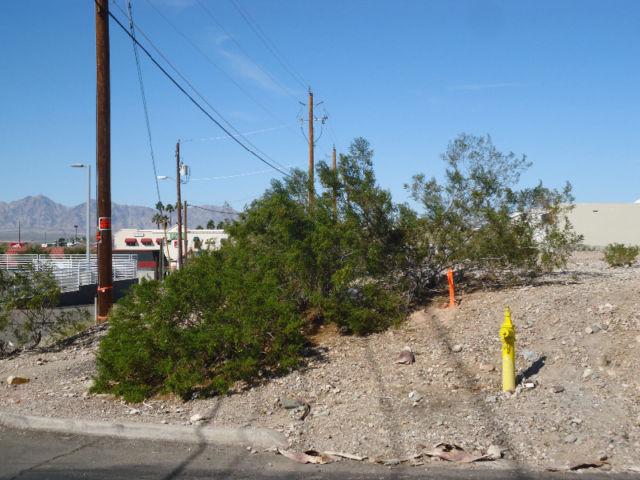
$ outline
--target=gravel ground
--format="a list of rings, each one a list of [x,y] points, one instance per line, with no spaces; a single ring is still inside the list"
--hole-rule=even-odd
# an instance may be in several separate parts
[[[364,338],[341,336],[327,326],[314,338],[320,354],[301,370],[250,389],[240,390],[224,397],[183,402],[171,397],[154,398],[141,404],[130,405],[106,395],[92,395],[87,392],[94,370],[94,351],[103,328],[57,352],[23,354],[0,362],[0,379],[16,374],[32,380],[19,386],[0,385],[1,411],[20,414],[177,424],[188,424],[195,414],[205,417],[204,422],[221,425],[258,425],[283,431],[290,440],[292,450],[308,449],[338,451],[384,459],[404,458],[440,442],[454,443],[471,452],[484,452],[491,444],[500,446],[506,460],[486,463],[498,468],[515,463],[528,468],[556,467],[607,459],[602,469],[640,472],[640,267],[608,269],[597,252],[576,253],[567,271],[547,276],[534,286],[462,294],[457,309],[442,309],[445,299],[439,299],[415,313],[399,328]],[[517,331],[517,370],[523,380],[515,394],[501,394],[499,329],[505,304],[510,306]],[[404,346],[410,346],[417,360],[411,366],[394,363]],[[311,407],[305,419],[306,407],[291,408],[299,398]]]

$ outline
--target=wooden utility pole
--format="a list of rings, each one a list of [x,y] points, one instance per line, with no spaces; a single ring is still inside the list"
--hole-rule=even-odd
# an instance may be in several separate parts
[[[314,116],[313,109],[314,105],[313,100],[313,93],[309,87],[308,97],[309,95],[308,106],[309,110],[308,127],[309,155],[309,170],[308,203],[311,208],[314,204],[315,197],[314,182]]]
[[[109,21],[108,0],[95,0],[96,10],[96,65],[97,69],[96,122],[97,206],[98,226],[100,238],[97,246],[98,264],[97,313],[97,323],[106,322],[113,302],[112,291],[113,286],[112,257],[111,206],[110,157],[110,64],[109,41]]]
[[[178,269],[182,268],[183,262],[182,226],[182,217],[181,194],[181,177],[180,146],[179,140],[176,145],[176,174],[177,196],[177,202],[176,206],[177,212],[177,218],[178,226],[177,224],[178,236],[178,254],[177,263]]]
[[[186,260],[188,257],[188,237],[187,233],[188,233],[187,211],[187,202],[185,199],[184,204],[184,255]]]
[[[335,146],[334,144],[332,151],[332,169],[334,173],[334,175],[337,175],[337,171],[336,150]],[[334,215],[337,215],[337,187],[338,186],[334,185],[333,192],[333,207]]]

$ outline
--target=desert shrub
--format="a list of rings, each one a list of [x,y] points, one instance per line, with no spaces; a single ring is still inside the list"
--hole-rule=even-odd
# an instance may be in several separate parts
[[[37,269],[32,266],[27,266],[22,269],[10,272],[0,270],[0,332],[5,338],[10,336],[13,349],[23,347],[32,348],[40,344],[45,336],[55,339],[70,333],[74,333],[80,328],[85,325],[89,316],[87,312],[76,309],[59,310],[55,308],[59,305],[60,295],[60,289],[51,271],[47,269]],[[8,340],[4,340],[0,345],[0,355],[11,350]]]
[[[408,306],[395,287],[388,272],[396,271],[403,238],[399,214],[388,193],[377,186],[372,167],[372,152],[364,139],[355,141],[348,155],[341,156],[337,175],[324,164],[319,166],[320,177],[319,194],[313,207],[306,204],[308,177],[298,170],[284,181],[277,181],[234,222],[225,226],[230,236],[221,249],[190,260],[183,269],[172,274],[163,283],[149,282],[135,287],[128,296],[117,304],[110,318],[110,330],[99,346],[94,392],[111,392],[133,401],[161,392],[172,392],[186,399],[195,394],[222,394],[237,380],[252,382],[261,377],[286,371],[300,363],[305,331],[314,322],[336,322],[344,332],[363,334],[381,330],[399,321]],[[339,207],[334,212],[332,196],[336,186]]]
[[[155,281],[141,283],[116,305],[110,317],[110,329],[99,347],[94,391],[115,393],[130,401],[138,401],[155,393],[172,392],[186,399],[195,394],[222,394],[237,380],[251,381],[261,376],[288,370],[297,364],[303,343],[300,328],[301,322],[292,305],[279,291],[274,278],[257,271],[246,263],[239,268],[219,252],[204,253],[193,259],[181,270],[171,275],[162,283]]]
[[[521,175],[530,165],[526,158],[498,151],[490,137],[479,137],[463,134],[450,143],[442,158],[446,165],[444,181],[440,182],[435,178],[428,179],[423,175],[415,175],[412,185],[407,185],[413,197],[424,209],[419,219],[419,228],[423,235],[423,257],[416,258],[418,269],[423,262],[437,270],[453,266],[461,267],[489,277],[528,277],[566,265],[569,256],[581,241],[581,237],[575,233],[567,215],[572,206],[571,186],[567,184],[562,190],[549,189],[540,183],[536,187],[517,189]]]
[[[603,252],[606,263],[611,267],[628,266],[632,265],[636,260],[640,252],[640,247],[636,246],[626,246],[620,243],[613,243],[606,246]]]

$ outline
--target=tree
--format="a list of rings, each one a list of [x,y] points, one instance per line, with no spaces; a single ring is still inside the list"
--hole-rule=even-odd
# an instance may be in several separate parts
[[[170,225],[172,223],[172,219],[171,215],[175,210],[174,206],[170,204],[168,204],[167,206],[166,204],[165,211],[169,214],[168,221]]]
[[[216,228],[215,221],[214,223],[213,219],[211,219],[207,222],[206,227],[206,228],[211,230]]]
[[[196,230],[203,230],[203,229],[202,225],[198,225],[196,228]]]
[[[161,213],[159,212],[154,214],[151,220],[152,220],[152,222],[156,224],[158,229],[160,228],[160,226],[163,222],[166,217]]]
[[[427,180],[423,174],[414,176],[412,184],[408,187],[414,199],[425,209],[413,225],[422,232],[424,240],[416,246],[423,251],[415,266],[418,271],[428,264],[430,272],[437,272],[447,267],[459,266],[491,275],[532,275],[565,265],[570,253],[580,241],[567,218],[567,213],[572,207],[571,185],[567,184],[561,191],[546,188],[540,182],[536,187],[517,189],[521,175],[531,164],[526,157],[498,151],[489,136],[481,137],[461,134],[449,144],[442,158],[446,165],[444,184],[433,178]]]
[[[158,201],[155,206],[155,207],[158,212],[158,213],[162,214],[162,213],[164,210],[164,206],[162,202],[160,201]]]

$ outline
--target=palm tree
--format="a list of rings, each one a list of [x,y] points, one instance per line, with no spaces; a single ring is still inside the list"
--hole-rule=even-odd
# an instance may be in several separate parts
[[[215,223],[212,219],[207,222],[206,227],[208,229],[215,229]]]
[[[160,213],[155,213],[152,218],[152,222],[156,224],[158,229],[160,228],[160,223],[161,225],[166,217]]]
[[[171,218],[171,213],[175,211],[175,209],[173,205],[172,204],[168,204],[165,208],[164,210],[168,213],[169,213],[168,221],[170,225],[172,223]]]
[[[162,213],[164,209],[164,206],[162,202],[160,201],[158,201],[155,206],[156,210],[158,210],[159,213]]]

